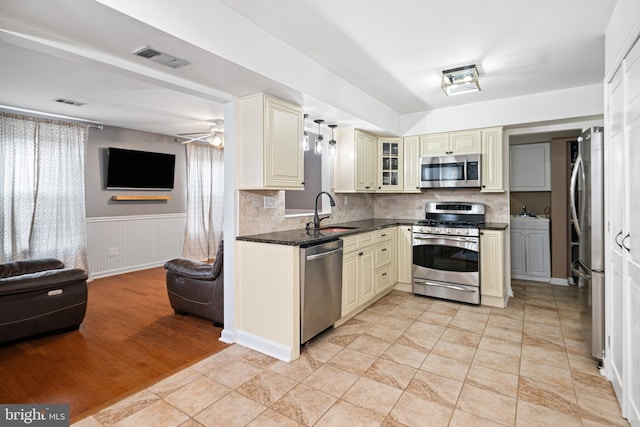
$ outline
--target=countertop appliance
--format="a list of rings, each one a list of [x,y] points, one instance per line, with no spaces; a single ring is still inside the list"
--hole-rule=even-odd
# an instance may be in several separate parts
[[[301,323],[301,345],[335,323],[341,318],[342,292],[343,241],[339,239],[329,242],[307,246],[300,246],[300,277],[301,289],[300,293],[301,305],[300,309]]]
[[[605,277],[604,254],[604,214],[603,210],[604,194],[603,170],[604,166],[603,155],[603,127],[591,127],[582,133],[578,140],[578,154],[571,174],[570,199],[571,220],[578,238],[579,250],[578,260],[573,263],[572,270],[579,278],[579,287],[586,291],[585,306],[582,321],[585,340],[590,343],[592,356],[601,361],[604,357],[604,295]]]
[[[483,226],[485,221],[485,206],[481,203],[455,202],[426,202],[425,207],[425,219],[414,224],[412,231],[412,248],[413,254],[412,277],[412,292],[416,294],[441,298],[476,304],[480,304],[479,279],[479,227]]]
[[[480,171],[481,167],[480,154],[469,154],[467,155],[453,155],[421,157],[420,174],[420,184],[421,188],[449,188],[453,187],[466,188],[478,188],[481,186],[480,179]]]

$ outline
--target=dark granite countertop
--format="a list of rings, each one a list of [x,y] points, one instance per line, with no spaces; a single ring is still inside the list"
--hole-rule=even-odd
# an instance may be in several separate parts
[[[349,227],[349,230],[336,232],[334,231],[312,230],[306,231],[304,228],[267,233],[236,237],[236,240],[295,246],[301,246],[326,242],[334,240],[344,236],[371,231],[383,228],[402,225],[411,225],[417,221],[414,219],[368,219],[335,224],[324,224],[323,228]]]
[[[339,228],[344,227],[350,229],[345,231],[315,230],[312,229],[307,231],[303,228],[236,237],[236,240],[263,243],[296,246],[302,246],[322,243],[334,240],[344,236],[366,232],[388,227],[405,225],[409,226],[413,225],[416,221],[415,219],[377,219],[372,219],[362,220],[333,224],[324,224],[322,228]],[[505,230],[509,224],[505,223],[488,223],[481,229],[500,230]]]
[[[505,230],[508,226],[508,224],[506,223],[486,223],[482,228],[481,226],[482,229],[497,230]]]

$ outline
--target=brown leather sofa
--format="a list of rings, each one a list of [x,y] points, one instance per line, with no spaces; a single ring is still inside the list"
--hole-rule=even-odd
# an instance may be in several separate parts
[[[224,283],[223,260],[223,242],[220,243],[216,258],[213,264],[182,258],[173,259],[165,263],[164,267],[167,271],[166,276],[167,290],[170,303],[175,313],[183,315],[190,314],[212,320],[215,327],[223,327],[224,321]]]
[[[49,332],[61,332],[78,329],[85,316],[87,304],[87,273],[81,269],[65,268],[63,263],[56,259],[49,258],[43,259],[29,260],[0,264],[0,343]]]

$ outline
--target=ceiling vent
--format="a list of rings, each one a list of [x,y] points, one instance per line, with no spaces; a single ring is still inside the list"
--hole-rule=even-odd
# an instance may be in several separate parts
[[[55,101],[55,102],[64,104],[78,106],[82,106],[86,104],[86,103],[81,102],[68,99],[61,98],[57,98],[53,100]]]
[[[146,45],[136,50],[131,54],[142,57],[163,65],[176,69],[184,67],[192,63],[186,60],[180,59],[172,55],[162,52],[148,45]]]

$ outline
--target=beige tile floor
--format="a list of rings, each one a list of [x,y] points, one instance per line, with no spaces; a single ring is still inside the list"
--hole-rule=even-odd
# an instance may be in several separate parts
[[[394,291],[339,328],[328,330],[304,347],[301,357],[292,363],[285,363],[238,345],[233,346],[77,423],[76,427],[103,426],[226,426],[456,426],[626,426],[610,384],[600,375],[581,338],[578,293],[576,287],[561,287],[529,282],[513,282],[515,296],[504,310],[455,303]]]

